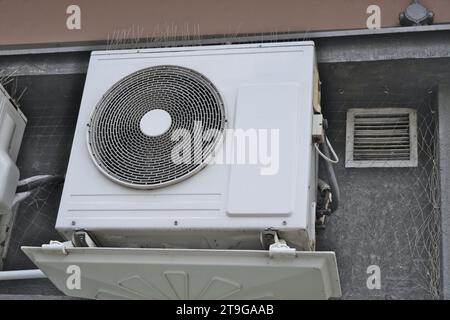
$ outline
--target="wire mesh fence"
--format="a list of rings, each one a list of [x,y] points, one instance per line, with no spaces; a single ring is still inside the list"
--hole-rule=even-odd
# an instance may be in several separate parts
[[[438,299],[441,295],[441,231],[440,192],[438,141],[439,133],[437,112],[429,101],[425,101],[421,111],[418,115],[418,124],[417,128],[419,165],[416,170],[409,170],[408,174],[412,175],[415,179],[414,183],[409,185],[408,195],[400,194],[401,202],[411,204],[404,207],[409,208],[409,225],[405,224],[405,234],[408,244],[407,250],[411,255],[414,267],[419,277],[414,283],[426,292],[432,299]]]

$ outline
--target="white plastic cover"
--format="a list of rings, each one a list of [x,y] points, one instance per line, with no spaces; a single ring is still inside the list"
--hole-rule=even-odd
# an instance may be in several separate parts
[[[0,215],[8,212],[12,204],[19,177],[19,171],[15,163],[18,154],[26,123],[26,119],[12,104],[8,94],[0,84]]]
[[[70,296],[97,299],[325,299],[341,296],[341,291],[334,252],[297,252],[293,257],[269,257],[269,251],[225,250],[152,249],[120,248],[69,248],[49,246],[45,247],[22,247],[23,251],[49,278],[61,291]]]

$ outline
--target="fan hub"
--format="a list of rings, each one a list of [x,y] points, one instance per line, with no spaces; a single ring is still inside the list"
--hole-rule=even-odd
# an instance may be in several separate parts
[[[154,137],[162,135],[168,131],[172,123],[172,119],[170,115],[167,111],[160,109],[155,109],[146,113],[142,118],[140,122],[140,129],[144,135],[150,137]]]

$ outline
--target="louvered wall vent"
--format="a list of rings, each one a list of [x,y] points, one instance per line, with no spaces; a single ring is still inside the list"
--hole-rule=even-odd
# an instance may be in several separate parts
[[[382,108],[378,109],[349,109],[347,113],[346,152],[346,167],[413,167],[417,166],[417,118],[415,110],[407,108]]]

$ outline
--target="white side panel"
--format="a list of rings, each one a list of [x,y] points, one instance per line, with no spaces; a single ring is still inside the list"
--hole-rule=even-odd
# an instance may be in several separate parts
[[[66,255],[56,248],[22,247],[23,251],[49,278],[61,291],[71,296],[95,299],[250,299],[325,299],[332,297],[339,297],[341,293],[335,257],[333,252],[297,252],[294,258],[270,258],[267,251],[209,250],[102,248],[66,248]],[[76,273],[80,275],[79,289],[71,276]]]
[[[300,123],[298,116],[301,110],[300,91],[299,83],[281,83],[276,85],[250,85],[239,88],[237,102],[235,118],[235,128],[242,130],[235,132],[235,138],[232,142],[237,142],[237,136],[247,140],[246,160],[246,164],[239,163],[231,166],[228,190],[227,213],[231,215],[282,215],[287,216],[293,214],[296,186],[296,169],[298,160],[298,152],[294,146],[297,139],[297,128]],[[238,158],[233,160],[238,162]]]
[[[12,203],[19,178],[19,171],[15,163],[17,158],[26,123],[25,119],[11,103],[9,100],[9,96],[0,85],[0,215],[3,212],[8,212]]]

